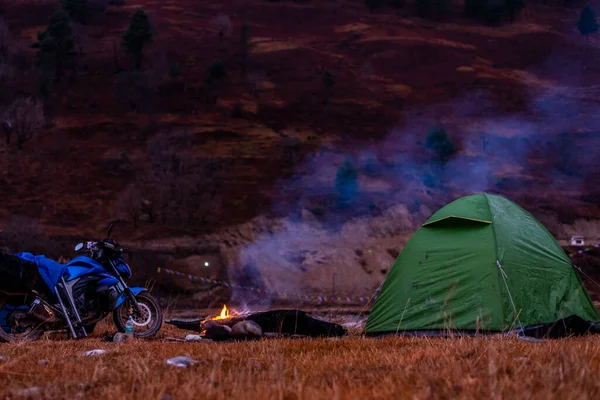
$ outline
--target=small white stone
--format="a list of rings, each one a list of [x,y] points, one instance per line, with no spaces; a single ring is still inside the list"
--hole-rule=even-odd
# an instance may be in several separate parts
[[[203,340],[203,338],[201,335],[189,334],[185,337],[185,341],[188,342],[198,342]]]
[[[92,356],[101,355],[106,353],[106,350],[100,349],[96,349],[94,350],[88,351],[82,354],[87,357]]]
[[[166,362],[168,366],[169,365],[181,368],[187,368],[195,364],[197,361],[194,360],[188,357],[183,356],[179,356],[167,360]]]

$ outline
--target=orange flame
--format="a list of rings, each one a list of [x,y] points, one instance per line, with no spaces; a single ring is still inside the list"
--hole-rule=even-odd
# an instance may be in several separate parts
[[[237,315],[237,314],[234,310],[233,315],[232,315],[226,305],[224,304],[222,309],[219,315],[217,316],[209,317],[200,323],[201,327],[203,327],[203,324],[207,322],[207,321],[216,320],[221,320],[228,319],[232,317]],[[207,332],[203,329],[201,333]]]
[[[224,305],[221,311],[219,316],[217,316],[209,318],[209,320],[215,320],[226,319],[230,317],[230,314],[228,308]]]

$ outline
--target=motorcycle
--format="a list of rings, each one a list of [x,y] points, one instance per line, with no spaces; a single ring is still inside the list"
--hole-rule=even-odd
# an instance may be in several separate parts
[[[22,253],[18,256],[23,259],[35,262],[46,283],[42,291],[39,285],[25,292],[0,293],[0,341],[11,342],[36,340],[48,331],[67,331],[71,338],[78,339],[85,337],[95,329],[96,324],[112,313],[115,326],[121,332],[126,332],[126,323],[131,315],[135,328],[135,337],[148,338],[156,335],[161,328],[163,321],[162,309],[157,300],[147,292],[145,288],[128,286],[125,280],[132,276],[131,270],[123,257],[123,250],[110,237],[113,227],[112,223],[108,229],[107,239],[76,244],[75,252],[87,251],[89,255],[76,257],[66,264],[60,264],[41,256],[35,257],[28,253]],[[54,287],[48,286],[48,282],[56,282]],[[24,270],[21,266],[21,277]]]

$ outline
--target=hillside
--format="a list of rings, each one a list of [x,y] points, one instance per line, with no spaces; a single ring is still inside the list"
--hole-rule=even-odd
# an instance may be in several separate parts
[[[400,11],[387,7],[369,13],[363,1],[163,1],[127,0],[123,7],[111,6],[89,18],[86,25],[76,24],[77,66],[55,85],[43,106],[47,123],[41,133],[17,150],[13,143],[0,145],[0,215],[6,232],[15,231],[71,238],[100,236],[110,220],[122,220],[117,235],[134,250],[179,251],[215,257],[237,276],[254,264],[252,275],[268,286],[323,292],[325,286],[337,295],[370,293],[381,282],[395,254],[430,212],[461,195],[482,191],[502,194],[533,212],[558,238],[580,233],[600,242],[600,159],[596,156],[600,127],[597,114],[599,63],[597,40],[584,38],[575,28],[582,4],[558,5],[529,4],[515,22],[490,26],[462,17],[458,3],[447,18],[432,20],[416,18],[409,7]],[[43,31],[59,0],[5,2],[3,19],[9,33],[5,73],[0,81],[0,107],[6,109],[18,94],[37,95],[39,71],[34,62],[36,32]],[[156,32],[138,72],[119,44],[136,8],[145,9]],[[458,150],[439,166],[425,145],[430,130],[442,127]],[[224,78],[208,84],[207,72],[215,60],[223,60],[227,72]],[[240,35],[245,20],[250,33],[246,47]],[[174,61],[181,75],[170,77]],[[219,250],[197,250],[208,245]]]

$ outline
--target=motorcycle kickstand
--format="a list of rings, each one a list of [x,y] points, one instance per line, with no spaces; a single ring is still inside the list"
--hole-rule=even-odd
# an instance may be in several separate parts
[[[75,302],[69,289],[63,277],[61,277],[62,286],[67,296],[67,299],[74,316],[75,316],[76,322],[74,325],[67,314],[68,321],[71,331],[71,333],[76,332],[74,336],[75,340],[81,337],[87,337],[87,333],[84,327],[80,316],[75,304]]]

